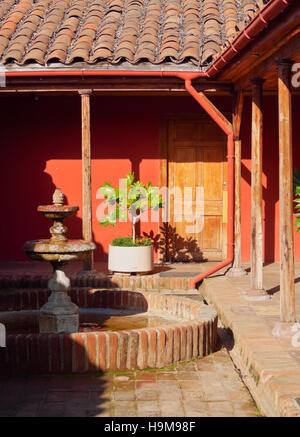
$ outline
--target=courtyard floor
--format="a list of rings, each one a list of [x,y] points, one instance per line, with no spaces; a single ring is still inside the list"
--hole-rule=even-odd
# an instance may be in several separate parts
[[[279,263],[273,263],[264,266],[264,286],[271,299],[260,301],[248,299],[246,292],[250,285],[250,275],[238,278],[230,278],[224,274],[226,269],[213,275],[202,283],[199,291],[206,301],[215,307],[219,315],[220,323],[219,332],[222,346],[220,350],[203,359],[167,369],[98,375],[42,376],[19,377],[4,379],[0,377],[0,416],[48,416],[159,417],[254,417],[259,415],[268,416],[300,416],[300,325],[294,325],[294,331],[283,326],[278,331],[280,318]],[[167,266],[167,270],[182,275],[187,271],[190,277],[194,272],[206,270],[208,263],[194,265],[182,264]],[[28,263],[0,264],[0,275],[28,273]],[[296,306],[297,320],[300,323],[300,263],[295,263]],[[31,265],[33,275],[38,274],[47,275],[50,271],[41,271],[37,264]],[[192,299],[191,290],[173,290],[168,291],[174,293],[183,293]],[[259,408],[255,407],[252,396]],[[249,265],[243,266],[249,270]]]
[[[167,370],[129,372],[99,375],[72,375],[16,377],[12,378],[0,379],[0,417],[220,417],[257,417],[259,413],[248,391],[235,368],[225,348],[198,361],[181,364]]]

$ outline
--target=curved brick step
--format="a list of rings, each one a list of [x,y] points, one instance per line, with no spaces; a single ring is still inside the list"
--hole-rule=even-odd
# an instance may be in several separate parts
[[[0,371],[5,374],[32,373],[71,373],[94,372],[110,370],[116,371],[164,367],[180,361],[185,361],[204,356],[215,350],[217,338],[217,313],[209,306],[177,296],[165,295],[152,292],[137,292],[114,290],[81,290],[73,294],[72,299],[75,303],[85,302],[86,307],[94,307],[125,309],[129,308],[138,312],[148,311],[179,318],[176,323],[155,328],[146,328],[114,332],[89,332],[70,334],[20,334],[7,336],[7,348],[0,348]],[[29,296],[29,303],[32,295],[37,294],[35,290],[31,292],[25,291]]]
[[[23,289],[7,290],[0,290],[0,311],[38,310],[46,303],[51,293],[49,289],[45,288],[37,289],[31,289],[21,288]],[[112,301],[112,296],[116,296],[113,302],[116,305],[115,299],[121,299],[126,290],[118,289],[95,288],[83,287],[78,287],[76,288],[71,288],[68,292],[68,294],[71,298],[72,302],[79,306],[84,308],[103,307],[107,307],[105,300],[105,291],[110,292],[110,304]],[[148,290],[137,289],[137,292],[144,292]],[[162,290],[165,292],[171,290]],[[158,291],[157,289],[150,292]],[[182,293],[186,293],[185,289]]]
[[[83,287],[106,288],[117,288],[130,290],[143,289],[147,290],[174,289],[180,289],[185,290],[189,289],[189,283],[190,277],[161,277],[157,275],[129,275],[107,275],[99,273],[95,273],[87,276],[73,275],[70,276],[71,284],[72,287]],[[22,274],[18,275],[14,274],[0,275],[0,289],[39,288],[46,288],[51,275],[38,275]]]

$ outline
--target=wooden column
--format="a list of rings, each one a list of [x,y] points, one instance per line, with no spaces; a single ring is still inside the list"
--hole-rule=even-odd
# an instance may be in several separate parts
[[[280,212],[280,316],[281,322],[294,323],[296,319],[295,310],[294,262],[293,222],[293,212],[292,159],[292,119],[290,81],[291,61],[283,60],[278,63],[278,96],[279,118],[279,190]]]
[[[234,94],[233,122],[235,153],[235,212],[234,235],[234,260],[233,267],[228,271],[227,275],[230,277],[238,277],[246,275],[248,273],[242,268],[241,257],[241,139],[240,139],[242,115],[244,98],[242,90],[240,90]]]
[[[252,162],[251,177],[251,289],[264,294],[263,283],[263,229],[262,206],[262,157],[263,135],[262,93],[264,79],[256,78],[251,81],[252,83],[252,146],[251,158]]]
[[[81,96],[81,105],[82,127],[82,200],[82,227],[83,239],[87,241],[93,241],[92,228],[92,200],[91,177],[91,154],[90,131],[90,100],[91,90],[80,90],[79,93]],[[84,263],[84,270],[87,271],[93,270],[94,265],[93,258],[93,252],[90,256]]]

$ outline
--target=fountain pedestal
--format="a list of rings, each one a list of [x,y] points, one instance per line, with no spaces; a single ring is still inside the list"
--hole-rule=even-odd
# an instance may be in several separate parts
[[[53,205],[39,206],[38,211],[55,222],[50,229],[51,238],[47,240],[34,240],[26,242],[23,247],[28,257],[35,260],[51,262],[53,269],[53,274],[48,282],[48,286],[51,292],[48,302],[41,308],[40,313],[39,329],[40,333],[69,333],[78,332],[79,328],[79,314],[78,307],[71,300],[67,293],[70,287],[70,280],[67,276],[64,270],[65,265],[72,261],[83,260],[87,258],[96,247],[94,243],[81,240],[68,240],[66,236],[67,230],[63,223],[64,219],[71,216],[77,212],[79,207],[64,206],[64,197],[60,189],[56,189],[53,198]]]
[[[48,283],[48,288],[52,291],[47,303],[42,306],[40,312],[39,329],[40,333],[47,333],[51,332],[55,333],[66,332],[72,333],[73,332],[78,332],[79,328],[79,321],[78,308],[71,300],[67,293],[70,288],[70,280],[66,275],[63,269],[65,263],[60,263],[52,262],[53,270],[53,274]]]

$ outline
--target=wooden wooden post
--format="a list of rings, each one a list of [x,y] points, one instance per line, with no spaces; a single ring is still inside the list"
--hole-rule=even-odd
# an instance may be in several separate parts
[[[265,290],[263,288],[263,229],[262,206],[262,157],[263,135],[262,91],[264,79],[256,78],[251,81],[252,83],[252,149],[251,158],[252,162],[251,179],[251,290],[254,290],[258,293],[265,294]]]
[[[244,98],[243,91],[240,90],[234,94],[233,123],[235,152],[235,212],[234,235],[234,260],[233,267],[228,271],[227,276],[232,277],[238,277],[247,275],[247,271],[243,269],[241,261],[241,141],[240,137],[242,116]]]
[[[279,190],[280,212],[280,321],[286,323],[294,323],[296,319],[295,308],[294,264],[293,220],[293,197],[292,174],[293,167],[292,162],[292,119],[290,81],[291,61],[283,60],[278,63],[278,96],[279,118]]]
[[[82,130],[82,204],[82,227],[83,239],[87,241],[93,241],[92,228],[92,200],[91,177],[91,155],[90,132],[90,100],[91,90],[78,90],[81,97]],[[93,257],[93,252],[90,256],[84,263],[84,271],[92,271],[94,266]]]

